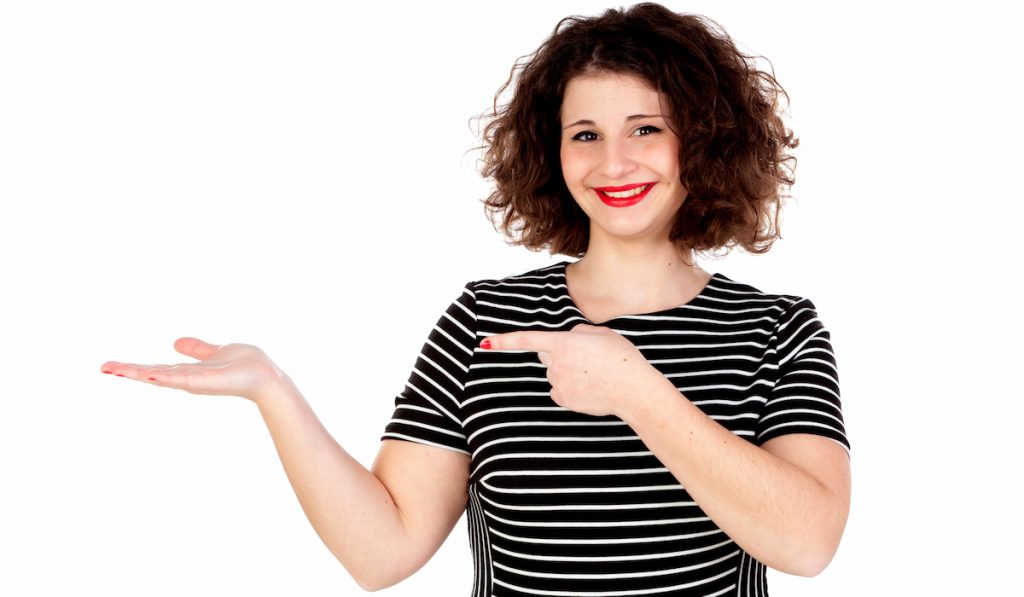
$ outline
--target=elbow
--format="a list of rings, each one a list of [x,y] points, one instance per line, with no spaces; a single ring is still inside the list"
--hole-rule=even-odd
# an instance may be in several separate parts
[[[813,577],[818,575],[826,569],[832,559],[832,553],[803,553],[801,554],[791,554],[785,561],[765,562],[772,568],[780,572],[794,576],[807,577]]]
[[[364,592],[375,592],[392,587],[410,576],[416,570],[405,567],[397,567],[385,565],[379,561],[374,562],[364,562],[357,568],[352,565],[347,565],[343,562],[343,567],[348,571],[350,576]],[[395,561],[402,561],[400,558]]]
[[[412,573],[404,569],[397,569],[386,566],[378,565],[367,566],[360,570],[356,570],[345,566],[351,577],[364,592],[377,592],[391,587],[398,584]]]
[[[822,573],[832,561],[838,548],[840,536],[822,537],[817,541],[811,541],[804,545],[804,548],[791,553],[784,566],[778,568],[781,572],[802,577],[813,577]]]
[[[773,553],[763,563],[774,569],[787,574],[804,577],[813,577],[822,573],[832,561],[838,550],[845,525],[845,515],[828,522],[818,520],[805,524],[785,535],[778,537],[776,545],[779,549]]]
[[[792,569],[787,571],[790,574],[805,577],[813,577],[818,575],[825,570],[831,561],[834,555],[834,551],[829,553],[824,553],[808,554],[793,563]]]
[[[356,566],[351,562],[347,563],[339,558],[339,562],[348,573],[351,579],[365,592],[376,592],[391,587],[402,579],[388,578],[384,570],[381,570],[379,566]]]
[[[379,576],[357,576],[353,574],[352,577],[361,589],[366,592],[376,592],[393,586],[398,583],[401,579],[390,579]]]
[[[392,587],[410,576],[418,568],[409,566],[408,554],[392,550],[384,553],[374,553],[371,549],[356,550],[345,552],[340,549],[335,549],[328,545],[328,549],[353,581],[365,592],[375,592]]]
[[[849,512],[849,500],[848,495],[836,507],[828,509],[828,516],[816,518],[808,517],[806,521],[813,521],[801,530],[802,539],[796,543],[788,558],[788,570],[780,570],[797,576],[813,577],[822,573],[832,561],[838,550],[845,528]]]
[[[357,579],[357,583],[362,590],[366,592],[376,592],[388,587],[389,585],[382,583],[365,582]]]

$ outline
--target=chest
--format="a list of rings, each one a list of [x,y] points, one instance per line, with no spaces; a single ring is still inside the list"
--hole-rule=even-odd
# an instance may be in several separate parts
[[[632,470],[654,475],[661,465],[629,426],[616,417],[595,417],[570,411],[552,402],[546,371],[534,352],[508,352],[478,351],[467,377],[463,405],[464,425],[472,455],[471,480],[507,483],[525,482],[524,471],[535,471],[528,483],[543,487],[548,480],[553,490],[566,484],[551,471],[558,471],[584,484],[590,470],[606,471]],[[693,330],[656,334],[630,333],[632,330],[617,330],[638,347],[645,358],[680,390],[679,400],[689,400],[713,419],[737,435],[752,439],[764,404],[775,380],[773,367],[765,366],[767,342],[722,342]],[[643,395],[629,398],[643,401]],[[606,478],[593,482],[608,483]]]

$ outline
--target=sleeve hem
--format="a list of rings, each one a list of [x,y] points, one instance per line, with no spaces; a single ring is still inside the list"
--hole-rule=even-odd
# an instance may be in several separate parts
[[[386,433],[381,437],[381,441],[392,440],[402,441],[444,449],[456,452],[470,456],[470,453],[466,450],[443,444],[426,440],[421,438],[394,433]]]

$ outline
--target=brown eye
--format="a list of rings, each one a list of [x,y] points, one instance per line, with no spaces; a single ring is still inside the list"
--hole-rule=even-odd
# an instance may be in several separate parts
[[[644,136],[662,131],[660,128],[650,125],[646,125],[638,128],[635,132],[638,136]]]

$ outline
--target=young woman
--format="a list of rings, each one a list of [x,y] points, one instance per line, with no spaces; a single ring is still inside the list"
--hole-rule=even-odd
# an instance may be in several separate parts
[[[764,253],[776,238],[780,189],[793,183],[790,151],[797,143],[778,117],[780,86],[738,51],[726,34],[701,17],[674,14],[657,4],[644,4],[592,18],[564,19],[537,52],[513,69],[510,101],[497,108],[485,130],[485,175],[496,183],[487,205],[512,239],[528,248],[579,258],[510,277],[470,282],[436,323],[401,394],[371,470],[352,459],[325,430],[290,378],[256,346],[179,338],[174,348],[199,362],[167,366],[107,362],[102,371],[195,393],[240,395],[257,403],[303,509],[325,543],[361,586],[373,591],[410,576],[432,556],[466,510],[476,567],[473,595],[765,595],[765,565],[792,574],[815,575],[829,564],[848,518],[850,487],[848,452],[830,337],[806,298],[768,294],[698,267],[694,253],[737,246]]]

